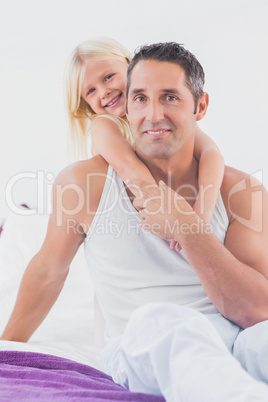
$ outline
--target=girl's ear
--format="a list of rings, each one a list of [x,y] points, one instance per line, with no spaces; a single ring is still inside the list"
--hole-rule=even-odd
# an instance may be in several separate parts
[[[209,97],[208,93],[204,92],[203,93],[200,98],[198,102],[196,116],[196,121],[198,121],[202,119],[205,115],[208,107],[209,101]]]

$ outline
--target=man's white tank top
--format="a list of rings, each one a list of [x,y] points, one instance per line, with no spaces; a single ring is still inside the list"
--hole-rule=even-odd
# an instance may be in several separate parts
[[[129,199],[122,180],[110,165],[99,206],[85,240],[85,256],[93,282],[97,299],[106,324],[105,341],[122,334],[132,311],[138,307],[150,302],[169,302],[197,310],[207,315],[218,313],[206,294],[198,276],[192,267],[183,251],[177,252],[169,248],[169,241],[163,240],[138,226],[141,218]],[[211,222],[213,232],[223,244],[229,222],[220,193]]]

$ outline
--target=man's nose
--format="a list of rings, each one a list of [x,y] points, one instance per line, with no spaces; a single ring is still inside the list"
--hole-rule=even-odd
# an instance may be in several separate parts
[[[158,101],[153,101],[149,103],[147,110],[147,120],[153,123],[155,123],[159,121],[164,119],[163,107],[162,106]]]

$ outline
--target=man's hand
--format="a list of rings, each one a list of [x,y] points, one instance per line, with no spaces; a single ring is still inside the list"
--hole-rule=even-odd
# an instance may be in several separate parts
[[[139,211],[139,215],[142,220],[141,223],[141,227],[164,239],[172,239],[177,242],[181,240],[183,235],[190,231],[193,224],[196,225],[202,224],[201,219],[197,216],[188,202],[181,196],[169,187],[162,181],[159,182],[159,186],[155,185],[151,185],[141,182],[136,181],[128,183],[129,187],[135,186],[137,191],[139,189],[139,196],[134,199],[133,206]]]

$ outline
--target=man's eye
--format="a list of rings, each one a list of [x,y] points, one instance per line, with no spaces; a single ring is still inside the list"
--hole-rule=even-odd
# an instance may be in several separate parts
[[[176,99],[176,97],[171,95],[167,95],[169,96],[166,96],[166,100],[169,101],[175,101]]]
[[[110,74],[106,76],[105,76],[104,80],[105,82],[112,78],[114,75],[115,74]]]
[[[140,103],[145,101],[145,97],[143,96],[137,96],[136,98],[135,96],[135,101],[139,102]]]

